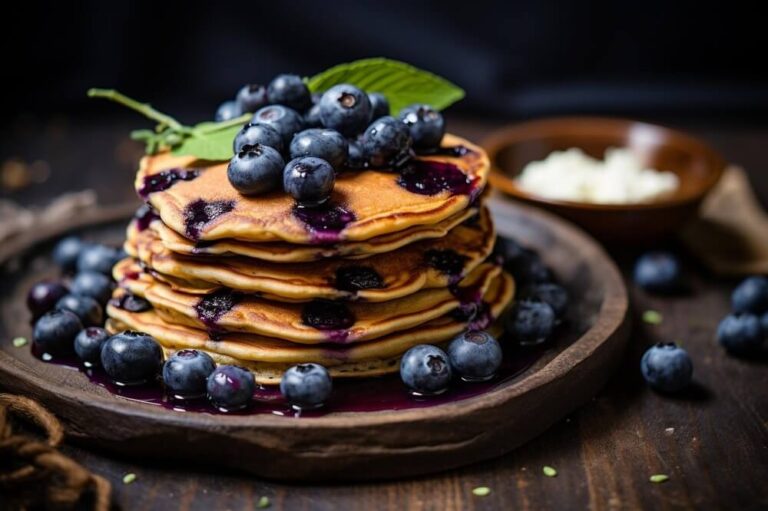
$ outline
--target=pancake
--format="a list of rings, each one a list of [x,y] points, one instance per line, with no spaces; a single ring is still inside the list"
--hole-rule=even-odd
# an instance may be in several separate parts
[[[379,236],[363,241],[329,245],[296,245],[284,242],[251,243],[239,240],[227,239],[203,243],[196,243],[180,235],[159,220],[154,221],[149,225],[159,236],[166,248],[175,253],[192,256],[201,255],[233,256],[238,255],[250,258],[282,263],[305,262],[334,257],[362,258],[381,253],[390,252],[417,241],[443,237],[452,229],[478,212],[478,208],[471,207],[433,225],[417,225],[403,231]],[[128,238],[136,238],[138,230],[138,222],[132,221],[128,229]]]
[[[400,356],[411,347],[423,343],[437,344],[445,342],[467,328],[467,323],[450,314],[429,321],[419,326],[382,337],[376,340],[345,345],[303,345],[263,336],[244,334],[228,334],[217,340],[212,340],[205,331],[164,321],[154,310],[137,313],[118,308],[111,301],[107,308],[110,319],[110,329],[129,329],[141,331],[153,336],[166,350],[199,349],[221,357],[228,357],[254,371],[257,381],[264,383],[276,383],[286,367],[298,363],[314,362],[326,366],[334,376],[343,377],[367,376],[396,371],[398,366],[388,361]],[[511,301],[514,293],[514,281],[510,275],[502,273],[493,282],[484,297],[486,317],[481,329],[489,326],[494,318],[498,318]],[[119,297],[125,290],[117,289],[114,296]],[[340,366],[345,367],[344,372],[334,369]]]
[[[156,209],[164,224],[179,234],[194,241],[233,239],[254,242],[284,241],[294,244],[333,244],[349,241],[361,241],[423,225],[435,225],[467,209],[483,190],[486,184],[489,166],[488,157],[482,149],[461,138],[447,134],[441,144],[447,148],[462,148],[457,156],[447,156],[443,154],[418,157],[398,172],[379,170],[350,171],[339,174],[330,201],[321,208],[297,208],[293,199],[281,190],[255,197],[242,196],[231,185],[226,176],[227,164],[197,161],[192,157],[179,157],[166,153],[143,157],[135,182],[136,191]]]
[[[501,270],[499,266],[487,263],[475,269],[453,289],[444,288],[423,291],[392,301],[376,303],[353,302],[334,306],[342,309],[346,318],[354,318],[354,324],[331,328],[324,324],[322,330],[309,325],[304,320],[317,304],[310,302],[302,304],[277,302],[251,296],[229,295],[230,299],[219,294],[208,295],[203,297],[177,292],[145,273],[136,278],[125,278],[119,264],[116,274],[123,287],[132,293],[148,300],[162,319],[169,322],[207,330],[215,336],[234,332],[258,334],[304,344],[361,342],[377,338],[401,330],[411,328],[448,313],[459,307],[471,307],[481,300],[492,280],[498,276]]]
[[[167,250],[154,230],[148,229],[138,233],[136,239],[128,239],[125,245],[126,251],[158,274],[196,283],[206,282],[246,293],[260,294],[271,299],[285,301],[306,301],[314,299],[340,299],[376,302],[393,300],[425,289],[442,288],[457,282],[485,260],[492,250],[495,237],[492,219],[486,207],[477,218],[460,224],[442,238],[422,241],[405,246],[394,253],[377,254],[359,262],[336,258],[304,263],[277,263],[241,257],[182,256]]]

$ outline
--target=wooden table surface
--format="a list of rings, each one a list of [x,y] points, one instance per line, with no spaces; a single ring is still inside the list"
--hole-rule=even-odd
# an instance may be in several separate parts
[[[206,471],[204,462],[198,467],[161,467],[110,458],[70,445],[64,451],[112,482],[117,504],[124,510],[253,510],[262,496],[270,498],[270,509],[369,510],[564,509],[768,509],[768,357],[746,361],[727,356],[712,339],[717,323],[729,310],[729,294],[736,281],[720,279],[704,271],[690,255],[681,253],[692,280],[692,291],[685,296],[666,298],[652,297],[630,286],[635,324],[631,346],[619,372],[593,401],[523,447],[499,459],[437,475],[410,480],[352,485],[287,485],[235,474]],[[52,170],[47,182],[14,192],[0,191],[0,198],[11,198],[24,204],[39,203],[63,191],[94,187],[104,202],[128,200],[132,197],[131,183],[137,148],[123,139],[129,125],[102,125],[61,120],[41,125],[32,118],[0,128],[0,162],[43,160]],[[706,138],[731,161],[745,167],[764,206],[768,201],[768,128],[752,126],[705,126],[690,123],[674,123]],[[639,358],[646,346],[660,339],[681,342],[693,358],[695,386],[682,396],[673,398],[660,396],[644,386],[639,371]],[[492,123],[455,120],[451,130],[477,139],[496,126]],[[664,319],[659,326],[644,324],[639,316],[647,309],[660,310]],[[636,254],[613,252],[626,276]],[[650,474],[666,473],[670,480],[661,484],[650,483]],[[473,487],[490,487],[489,496],[473,496]],[[544,464],[557,469],[554,479],[541,474]],[[121,483],[126,472],[138,476],[131,485]]]

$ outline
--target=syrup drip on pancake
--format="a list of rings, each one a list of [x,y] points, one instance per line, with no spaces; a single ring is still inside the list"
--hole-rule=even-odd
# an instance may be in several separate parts
[[[145,299],[128,292],[127,292],[118,298],[114,298],[110,300],[110,304],[116,307],[130,312],[137,313],[148,311],[152,308],[151,304]]]
[[[460,301],[460,305],[451,312],[451,317],[457,321],[466,322],[469,330],[481,330],[489,327],[492,320],[489,304],[482,299],[483,297],[482,289],[477,286],[463,286],[454,285],[450,287],[450,292]]]
[[[338,268],[335,275],[335,287],[340,290],[354,292],[367,289],[380,289],[386,287],[381,275],[372,268],[363,266],[347,266]]]
[[[184,211],[185,230],[187,237],[193,240],[198,240],[200,236],[200,232],[206,224],[214,220],[224,214],[233,210],[235,206],[234,201],[227,201],[223,200],[208,202],[200,199],[191,203]]]
[[[470,195],[474,197],[477,192],[475,180],[469,177],[456,166],[450,163],[425,160],[413,160],[400,169],[400,175],[397,182],[400,186],[413,193],[432,196],[447,191],[452,195]]]
[[[293,215],[306,225],[310,231],[312,236],[312,241],[319,244],[335,243],[341,240],[340,234],[348,224],[356,220],[355,214],[341,206],[327,203],[322,205],[312,207],[304,206],[297,204],[293,209]]]
[[[134,216],[136,223],[136,227],[140,232],[146,230],[154,220],[161,219],[157,213],[152,206],[148,204],[144,204],[138,208]]]
[[[189,169],[173,168],[145,177],[141,187],[139,188],[138,193],[141,198],[145,199],[152,193],[166,190],[178,181],[191,181],[199,176],[199,169]]]
[[[450,284],[455,284],[461,278],[467,258],[450,249],[439,250],[433,249],[426,252],[424,256],[427,265],[449,276]]]
[[[219,319],[228,312],[242,299],[242,295],[230,289],[223,289],[202,297],[195,306],[195,310],[199,319],[206,325],[212,338],[215,340],[222,334],[217,324]]]

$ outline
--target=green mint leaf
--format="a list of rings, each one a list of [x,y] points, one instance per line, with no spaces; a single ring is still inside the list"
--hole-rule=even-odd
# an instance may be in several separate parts
[[[176,145],[172,150],[172,154],[179,156],[193,156],[201,160],[218,161],[225,161],[231,159],[233,155],[233,141],[237,133],[242,128],[242,123],[211,131],[211,125],[217,123],[203,123],[194,127],[191,135],[183,138],[180,144]]]
[[[394,116],[403,108],[414,103],[426,103],[437,109],[441,110],[462,99],[465,93],[461,88],[438,76],[401,62],[382,58],[371,58],[338,65],[307,79],[307,84],[311,92],[322,92],[337,84],[348,83],[356,86],[368,92],[382,93],[388,100]]]

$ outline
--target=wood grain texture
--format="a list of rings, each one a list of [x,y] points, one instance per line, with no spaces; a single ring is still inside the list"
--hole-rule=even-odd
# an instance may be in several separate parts
[[[11,392],[33,397],[57,415],[67,426],[70,438],[90,447],[100,447],[122,455],[198,463],[202,460],[272,478],[284,480],[371,480],[435,472],[498,456],[529,440],[593,395],[613,372],[625,346],[628,332],[626,291],[616,268],[599,246],[578,230],[544,212],[495,200],[489,204],[500,233],[514,237],[540,252],[575,299],[567,320],[558,333],[557,342],[521,376],[479,396],[440,405],[408,410],[356,413],[330,413],[318,418],[299,420],[268,415],[214,415],[202,413],[183,413],[116,397],[70,368],[43,363],[8,343],[0,344],[0,386]],[[32,335],[22,306],[29,282],[49,275],[26,263],[12,279],[5,280],[0,328],[8,338]],[[18,257],[48,262],[48,254],[39,248],[40,234],[33,234],[27,247],[21,242]],[[125,221],[100,225],[101,235],[86,225],[82,231],[85,236],[120,236]],[[59,227],[70,228],[67,219]]]
[[[131,462],[70,446],[65,451],[113,483],[117,507],[124,510],[252,510],[262,494],[273,501],[270,509],[307,510],[365,509],[370,510],[594,510],[631,509],[640,502],[646,510],[742,509],[755,511],[768,508],[768,368],[765,359],[751,362],[727,357],[712,339],[717,321],[728,311],[728,295],[736,281],[720,279],[704,271],[690,255],[683,258],[693,277],[692,292],[682,297],[654,298],[633,289],[631,309],[635,324],[630,349],[622,359],[621,368],[596,398],[524,446],[501,458],[432,476],[391,482],[348,485],[285,485],[208,469]],[[41,202],[63,191],[94,187],[104,202],[131,199],[131,179],[140,146],[121,143],[135,122],[72,126],[43,137],[44,126],[26,120],[0,127],[0,154],[46,159],[56,164],[57,171],[47,183],[15,193],[12,197],[25,203]],[[730,161],[743,167],[764,208],[768,203],[768,172],[764,172],[768,131],[765,126],[713,125],[657,119],[659,123],[687,129],[709,141]],[[643,385],[638,372],[639,356],[649,343],[669,339],[681,339],[694,360],[696,391],[677,400],[654,394]],[[499,125],[485,120],[470,121],[450,118],[451,129],[477,141]],[[639,322],[640,314],[651,307],[663,313],[664,322],[656,327]],[[636,253],[614,253],[627,277]],[[649,484],[648,475],[662,471],[671,476],[667,484]],[[556,467],[559,475],[551,479],[540,474],[543,463]],[[492,494],[483,498],[471,495],[475,486],[490,486]],[[137,481],[123,486],[121,477],[129,472],[137,473]],[[77,149],[87,144],[94,149],[84,153]],[[120,146],[117,161],[111,151]],[[664,433],[667,427],[676,428],[672,434]]]

